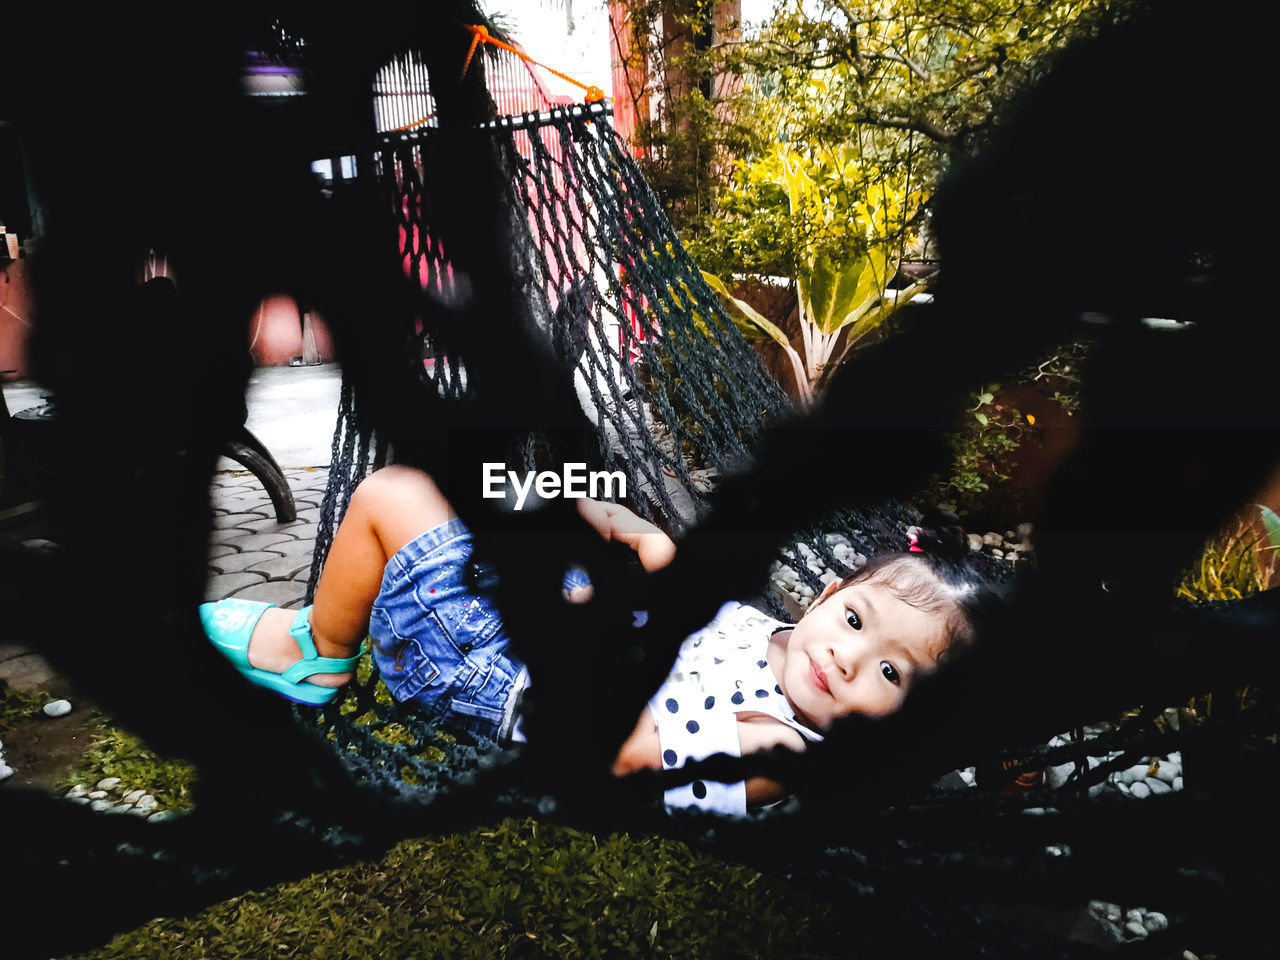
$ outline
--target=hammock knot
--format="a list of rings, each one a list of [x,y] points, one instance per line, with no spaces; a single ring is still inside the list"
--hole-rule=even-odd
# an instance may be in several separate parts
[[[464,24],[461,25],[473,34],[473,38],[471,43],[460,76],[465,77],[478,45],[482,42],[490,42],[490,36],[487,29],[484,25]]]

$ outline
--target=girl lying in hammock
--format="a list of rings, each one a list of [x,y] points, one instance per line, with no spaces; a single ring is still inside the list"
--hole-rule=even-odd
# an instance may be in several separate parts
[[[508,641],[492,601],[468,583],[471,536],[428,474],[392,465],[361,482],[333,539],[312,606],[295,612],[236,598],[201,605],[201,619],[212,642],[251,680],[303,704],[327,704],[351,678],[366,633],[373,639],[375,664],[393,697],[413,703],[427,718],[496,741],[522,740],[517,705],[530,675],[508,650]],[[950,561],[923,546],[916,531],[909,551],[874,558],[848,579],[828,584],[797,625],[784,624],[742,603],[727,603],[708,626],[685,639],[672,671],[617,754],[613,772],[619,776],[642,768],[671,768],[717,753],[739,755],[780,746],[802,751],[841,717],[853,714],[880,716],[896,711],[916,680],[936,668],[941,657],[973,642],[972,613],[997,585],[981,556],[963,551]],[[603,537],[631,545],[647,572],[664,567],[674,557],[676,545],[660,530],[620,505],[580,500],[580,513]],[[734,784],[696,781],[667,791],[666,805],[737,814],[785,795],[780,784],[756,778]],[[591,587],[581,580],[566,583],[570,601],[587,600]]]

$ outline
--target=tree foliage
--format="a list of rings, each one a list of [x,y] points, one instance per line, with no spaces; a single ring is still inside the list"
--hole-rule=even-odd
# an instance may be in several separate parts
[[[670,77],[667,42],[674,24],[687,23],[699,42],[681,45],[677,65],[696,80],[688,90],[666,88],[657,121],[647,129],[651,175],[703,266],[715,273],[766,273],[793,276],[817,255],[842,260],[866,254],[868,243],[893,242],[901,255],[918,243],[933,187],[953,156],[977,150],[1000,122],[1012,97],[1049,70],[1054,52],[1132,13],[1141,0],[1068,0],[1045,4],[1006,0],[872,0],[792,0],[780,3],[757,37],[745,39],[730,30],[714,30],[705,0],[648,0],[635,6],[637,17],[668,28],[651,34],[652,76]],[[797,218],[775,173],[777,143],[784,143],[819,186],[822,216]],[[864,211],[887,182],[901,198],[895,217],[868,238]],[[707,81],[726,76],[737,78],[733,83]]]

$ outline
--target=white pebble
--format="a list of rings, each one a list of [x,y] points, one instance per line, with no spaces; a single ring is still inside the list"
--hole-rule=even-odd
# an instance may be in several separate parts
[[[1045,771],[1045,780],[1048,786],[1052,789],[1057,789],[1062,786],[1075,768],[1075,764],[1072,761],[1064,764],[1047,768]]]
[[[1168,929],[1169,923],[1167,918],[1164,914],[1154,911],[1147,913],[1143,919],[1143,923],[1148,932],[1160,932]]]
[[[1177,776],[1172,782],[1171,786],[1174,791],[1178,791],[1183,789],[1183,779],[1181,776]]]
[[[797,590],[803,598],[810,598],[814,596],[814,591],[806,584],[798,584]]]
[[[140,809],[154,809],[157,805],[156,797],[146,794],[139,798],[134,804]]]
[[[1172,792],[1172,787],[1163,781],[1155,778],[1149,777],[1143,782],[1150,788],[1152,795],[1157,795],[1166,794]]]
[[[970,551],[975,552],[980,551],[983,546],[983,538],[981,535],[974,533],[969,533],[967,537],[968,544]]]
[[[72,708],[70,702],[64,699],[57,699],[45,704],[42,711],[48,716],[53,717],[60,717],[69,713]]]
[[[69,797],[83,797],[87,792],[87,788],[82,784],[75,784],[68,790],[66,795]]]
[[[134,808],[127,804],[117,804],[110,807],[106,812],[110,814],[124,814],[131,813]]]
[[[147,818],[148,822],[160,822],[171,819],[175,815],[173,811],[165,810],[161,810],[150,814]]]
[[[1125,924],[1125,931],[1137,937],[1146,937],[1148,932],[1141,922],[1135,921],[1130,921]]]
[[[991,555],[998,559],[1004,559],[1004,553],[1002,550],[993,548],[991,551]]]
[[[122,779],[118,777],[108,777],[101,780],[97,783],[97,789],[102,790],[111,790],[118,786]]]
[[[1135,908],[1129,908],[1125,913],[1125,917],[1126,921],[1141,921],[1142,918],[1145,912],[1143,908],[1133,907]]]
[[[1144,763],[1132,766],[1120,772],[1116,776],[1118,781],[1123,783],[1132,784],[1143,780],[1148,776],[1149,770],[1149,764]]]
[[[841,578],[834,572],[829,569],[820,576],[820,581],[825,586]]]
[[[125,803],[136,803],[145,793],[145,791],[141,789],[136,789],[125,794],[122,798]]]
[[[108,797],[107,791],[99,789],[91,791],[87,794],[88,798],[92,800],[101,800]]]
[[[1094,900],[1089,903],[1088,908],[1091,913],[1096,916],[1114,922],[1119,922],[1121,915],[1121,911],[1118,905],[1106,901],[1098,900]]]
[[[72,802],[81,805],[89,804],[90,802],[87,797],[69,797],[70,802]]]
[[[12,768],[0,760],[0,782],[12,776],[14,772]]]
[[[1170,760],[1164,760],[1156,762],[1157,769],[1155,775],[1159,780],[1171,785],[1174,781],[1181,773],[1180,764]]]
[[[90,805],[92,810],[99,812],[109,809],[111,805],[108,801],[99,799],[94,799]]]
[[[1139,799],[1144,799],[1150,796],[1151,790],[1144,780],[1131,785],[1130,790],[1130,795]]]

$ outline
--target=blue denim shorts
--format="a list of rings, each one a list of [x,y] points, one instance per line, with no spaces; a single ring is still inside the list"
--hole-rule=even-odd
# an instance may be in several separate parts
[[[492,573],[472,561],[472,536],[460,519],[453,518],[412,540],[389,560],[369,621],[375,662],[389,691],[398,701],[408,702],[430,722],[492,741],[508,740],[516,717],[517,698],[529,681],[525,665],[508,652],[509,640],[487,589],[493,585]],[[588,583],[581,571],[571,570],[564,581],[567,588]]]

